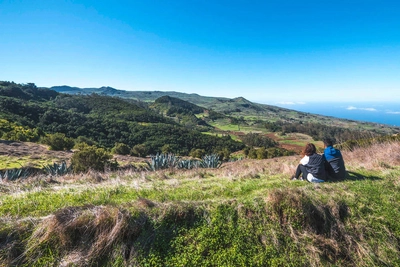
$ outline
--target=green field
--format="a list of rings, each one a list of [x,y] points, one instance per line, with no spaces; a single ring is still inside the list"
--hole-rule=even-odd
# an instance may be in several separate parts
[[[399,266],[400,215],[400,165],[395,160],[383,163],[384,154],[364,162],[354,158],[353,152],[344,152],[349,173],[345,181],[316,184],[288,180],[300,157],[294,156],[263,160],[245,160],[223,164],[220,169],[200,169],[187,171],[169,170],[153,172],[124,172],[53,177],[52,181],[38,177],[16,183],[0,183],[0,266],[7,266],[122,266]],[[389,145],[384,150],[394,149],[400,153],[397,146]],[[355,152],[361,155],[369,153],[365,150]]]

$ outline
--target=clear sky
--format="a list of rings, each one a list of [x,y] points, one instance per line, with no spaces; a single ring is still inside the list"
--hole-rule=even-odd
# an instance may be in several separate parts
[[[20,83],[34,82],[39,86],[67,85],[81,87],[95,87],[108,86],[125,90],[153,90],[186,92],[209,96],[237,97],[242,96],[255,102],[273,104],[277,103],[327,101],[400,101],[400,2],[383,0],[336,0],[294,1],[288,0],[252,1],[164,0],[102,1],[26,0],[6,1],[0,0],[0,79]]]

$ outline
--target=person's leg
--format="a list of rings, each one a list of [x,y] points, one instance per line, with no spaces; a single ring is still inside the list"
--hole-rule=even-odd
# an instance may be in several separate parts
[[[297,168],[295,173],[294,178],[298,179],[300,176],[302,172],[301,169],[301,167],[299,167],[304,165],[299,164]]]
[[[299,167],[302,174],[302,176],[303,180],[307,181],[307,178],[308,172],[305,166],[300,164]]]
[[[305,166],[301,164],[299,164],[296,170],[295,175],[291,178],[292,180],[295,179],[299,179],[300,177],[301,174],[302,176],[301,180],[306,180],[308,172],[307,171]]]

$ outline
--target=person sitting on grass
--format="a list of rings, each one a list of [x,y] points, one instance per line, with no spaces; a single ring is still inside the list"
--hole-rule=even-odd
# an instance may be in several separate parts
[[[295,180],[299,179],[301,180],[306,180],[310,182],[317,183],[324,182],[325,176],[326,175],[325,170],[325,157],[316,153],[316,148],[314,144],[308,143],[305,147],[302,154],[305,156],[300,160],[300,163],[297,168],[295,175],[290,179]],[[299,177],[302,173],[302,178]]]
[[[328,175],[330,179],[337,180],[343,180],[345,177],[346,173],[344,161],[341,152],[337,149],[333,147],[333,140],[329,138],[324,138],[323,142],[325,147],[324,151],[324,155],[326,160],[326,164],[325,168]]]

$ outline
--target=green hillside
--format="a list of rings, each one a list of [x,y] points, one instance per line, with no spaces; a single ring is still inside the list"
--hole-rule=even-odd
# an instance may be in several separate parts
[[[250,154],[254,157],[270,157],[289,154],[286,150],[298,151],[311,139],[302,137],[298,140],[299,133],[311,137],[315,143],[327,135],[341,142],[397,133],[399,128],[345,120],[299,112],[251,102],[241,97],[233,99],[205,97],[180,93],[171,93],[182,98],[168,96],[169,92],[128,92],[108,87],[83,89],[62,86],[54,89],[74,94],[59,93],[45,88],[38,88],[33,84],[17,84],[10,82],[0,82],[0,119],[5,120],[0,127],[1,138],[8,140],[30,141],[37,142],[52,134],[63,134],[77,143],[82,142],[91,143],[109,150],[114,147],[125,146],[124,154],[130,151],[134,154],[143,156],[163,152],[171,152],[183,156],[191,154],[217,153],[227,160],[231,154],[242,150],[242,156]],[[257,145],[267,143],[279,148],[265,153],[258,149],[269,149],[271,146]],[[134,99],[133,95],[142,93],[148,97],[141,99]],[[265,138],[267,142],[257,142],[253,140]],[[159,97],[150,102],[149,95]]]
[[[0,83],[0,266],[347,266],[400,266],[400,209],[400,144],[398,135],[383,135],[395,132],[396,128],[346,121],[255,104],[243,98],[214,100],[220,102],[211,109],[173,96],[161,96],[149,102],[97,93],[83,94],[66,94],[28,84]],[[300,159],[283,148],[303,147],[304,143],[312,142],[319,146],[320,137],[326,135],[345,141],[341,145],[347,171],[346,179],[315,184],[290,180]],[[220,153],[226,161],[218,161],[217,168],[194,167],[188,170],[171,164],[160,170],[149,168],[147,155],[163,151],[200,158],[204,153]],[[96,169],[80,170],[74,167],[84,165],[95,156],[111,159],[116,149],[128,148],[126,155],[115,153],[113,159],[127,164],[104,170],[105,164]],[[73,170],[62,173],[51,172],[49,164],[61,161],[72,163]],[[6,172],[32,169],[37,171],[13,180]],[[63,151],[48,150],[48,140],[64,141]],[[142,148],[140,158],[128,154]],[[108,87],[109,94],[119,92]],[[181,162],[189,162],[186,157],[180,157]]]
[[[400,173],[400,146],[398,142],[391,142],[343,152],[348,172],[345,181],[316,184],[288,180],[300,158],[294,156],[263,160],[246,160],[225,164],[219,169],[200,169],[188,171],[168,170],[153,172],[127,172],[78,175],[48,178],[38,177],[18,182],[0,182],[0,266],[7,266],[353,266],[400,266],[400,224],[398,219],[400,203],[399,177]]]
[[[4,120],[0,129],[0,135],[9,140],[36,141],[47,134],[61,133],[70,138],[91,140],[101,147],[111,148],[117,143],[123,143],[132,148],[138,145],[144,146],[148,154],[154,154],[162,151],[163,146],[168,146],[169,151],[182,155],[186,155],[193,149],[202,149],[209,153],[216,153],[224,149],[233,152],[244,148],[243,144],[233,140],[228,136],[222,138],[203,134],[196,129],[191,129],[184,126],[148,107],[147,104],[132,100],[96,94],[84,95],[71,95],[58,93],[53,90],[38,88],[33,84],[22,85],[8,82],[0,82],[0,119]],[[29,136],[25,136],[24,131],[29,132]]]
[[[94,92],[100,94],[115,96],[146,102],[152,102],[161,97],[167,96],[180,99],[189,102],[206,109],[238,119],[243,119],[246,123],[251,125],[263,122],[282,122],[288,124],[295,122],[300,123],[313,123],[336,127],[349,128],[347,129],[374,131],[384,134],[390,134],[398,132],[399,127],[384,126],[380,124],[342,119],[303,112],[296,111],[279,107],[251,102],[242,97],[232,99],[220,97],[209,97],[196,94],[189,94],[171,91],[162,92],[160,91],[128,91],[115,89],[110,87],[92,88],[80,88],[64,86],[56,86],[50,88],[60,92],[71,94],[90,94]]]
[[[177,122],[186,126],[187,127],[194,127],[195,125],[199,125],[208,126],[208,128],[213,128],[204,121],[204,120],[197,117],[196,114],[200,114],[204,113],[206,109],[181,99],[168,96],[162,96],[154,101],[149,107],[166,116],[173,118],[175,118]],[[205,127],[204,131],[208,129]]]

